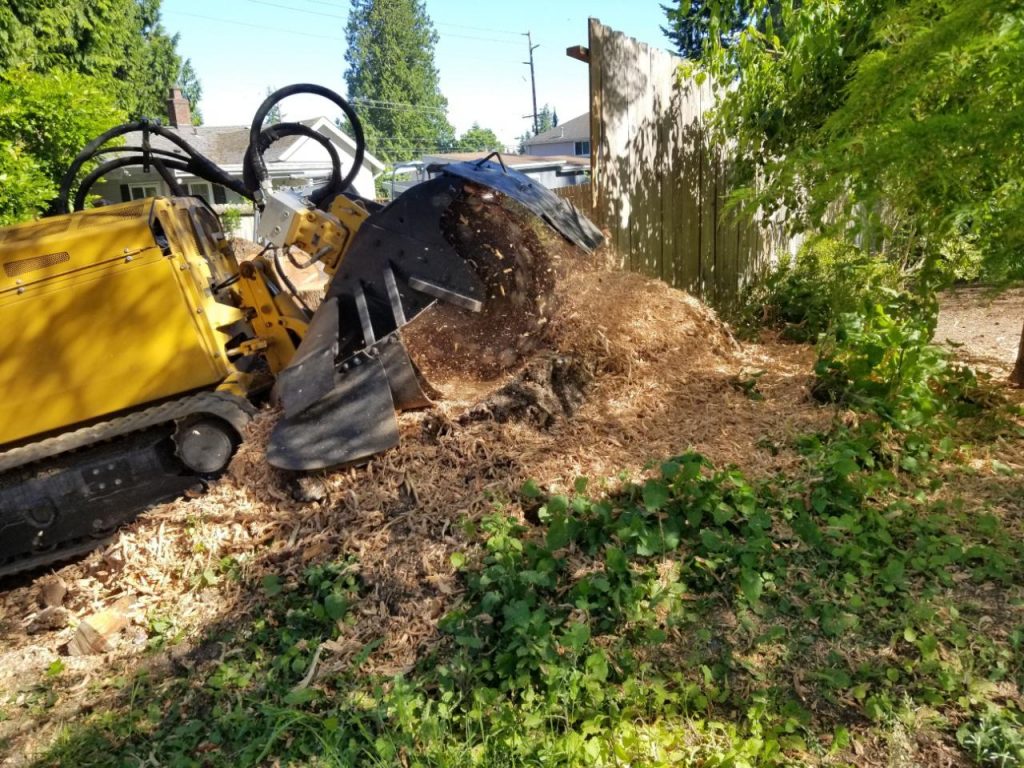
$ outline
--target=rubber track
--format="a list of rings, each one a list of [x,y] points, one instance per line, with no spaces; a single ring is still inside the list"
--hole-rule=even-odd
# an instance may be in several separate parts
[[[224,419],[241,434],[250,417],[256,413],[256,408],[246,399],[225,393],[207,392],[172,401],[8,451],[0,455],[0,472],[5,472],[66,453],[78,450],[194,414],[212,414]],[[45,552],[26,553],[24,557],[10,561],[0,566],[0,579],[63,561],[92,550],[110,537],[111,532],[106,532],[93,539],[72,538],[62,542]]]
[[[4,472],[127,434],[197,413],[207,413],[221,417],[230,424],[240,433],[256,409],[249,401],[237,396],[218,392],[205,392],[134,412],[127,415],[13,449],[0,454],[0,472]]]

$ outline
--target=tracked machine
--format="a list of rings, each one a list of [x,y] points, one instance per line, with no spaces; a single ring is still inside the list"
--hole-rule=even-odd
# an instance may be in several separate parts
[[[67,171],[48,216],[0,230],[0,385],[0,577],[83,553],[150,505],[175,498],[225,470],[258,406],[271,399],[282,407],[267,450],[267,461],[284,471],[308,472],[361,461],[398,444],[397,411],[429,405],[427,391],[403,341],[403,329],[436,301],[474,312],[485,308],[492,294],[488,276],[509,271],[505,264],[482,264],[478,250],[470,260],[455,249],[447,223],[456,208],[463,215],[513,199],[588,252],[600,244],[601,234],[569,205],[495,158],[449,166],[384,207],[359,197],[350,190],[366,149],[358,117],[342,97],[318,85],[295,85],[268,96],[253,118],[242,180],[229,175],[172,132],[148,120],[119,126],[90,142]],[[184,194],[173,171],[182,171],[232,190],[257,205],[262,253],[248,261],[237,260],[216,214],[204,200]],[[272,143],[287,136],[306,136],[320,143],[332,160],[331,180],[306,196],[270,187],[263,155]],[[335,146],[301,123],[263,124],[268,113],[283,97],[308,92],[331,100],[344,112],[356,141],[354,164],[344,172]],[[87,209],[90,187],[111,170],[131,165],[156,169],[173,195]],[[304,305],[281,266],[282,257],[301,267],[316,262],[330,278],[324,299],[314,313]],[[153,135],[172,142],[173,150],[152,148]],[[500,248],[484,249],[502,259]]]

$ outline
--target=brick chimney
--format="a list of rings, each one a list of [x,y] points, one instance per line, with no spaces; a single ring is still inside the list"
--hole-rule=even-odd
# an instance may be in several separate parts
[[[170,126],[175,127],[190,127],[192,123],[189,101],[183,96],[179,87],[174,87],[170,89],[170,97],[167,101],[167,112]]]

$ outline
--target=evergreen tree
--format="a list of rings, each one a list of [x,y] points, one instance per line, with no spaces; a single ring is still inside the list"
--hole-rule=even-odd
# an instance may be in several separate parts
[[[554,116],[551,107],[546,103],[538,115],[538,135],[555,127]]]
[[[425,153],[449,150],[454,142],[454,131],[447,119],[447,101],[440,91],[438,72],[434,62],[434,50],[438,37],[422,0],[353,0],[347,27],[346,78],[348,94],[361,118],[370,151],[390,162],[409,160]]]
[[[751,26],[763,33],[769,31],[777,35],[781,34],[781,0],[681,0],[675,5],[662,5],[668,20],[668,27],[662,27],[662,32],[670,39],[681,56],[692,61],[700,60],[704,56],[705,50],[713,47],[728,48],[737,43],[742,32]]]

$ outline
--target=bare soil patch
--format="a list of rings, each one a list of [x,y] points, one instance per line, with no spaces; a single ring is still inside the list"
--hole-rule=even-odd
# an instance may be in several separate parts
[[[1021,330],[1024,323],[1024,287],[997,294],[986,288],[967,287],[948,291],[940,296],[940,312],[935,337],[936,342],[955,348],[958,357],[977,369],[999,378],[1008,376],[1015,362],[1021,338]]]

